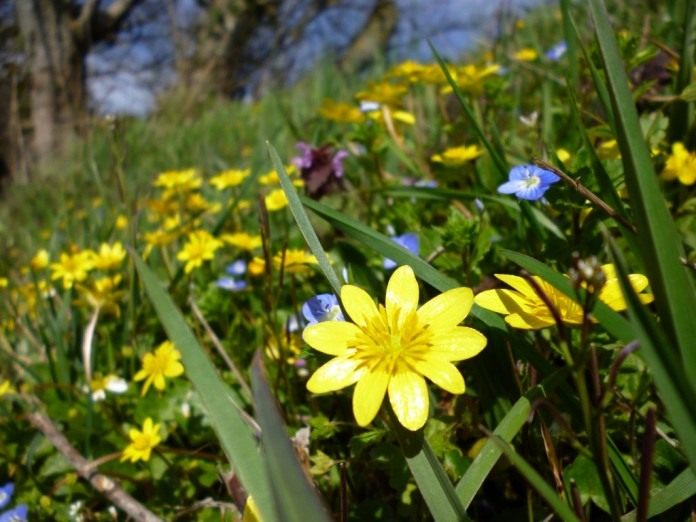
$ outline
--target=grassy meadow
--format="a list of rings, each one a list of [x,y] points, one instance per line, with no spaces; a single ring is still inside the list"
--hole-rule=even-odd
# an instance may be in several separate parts
[[[446,64],[434,48],[431,63],[401,62],[352,75],[324,63],[295,86],[271,91],[255,102],[194,100],[181,91],[168,92],[149,118],[101,117],[68,153],[4,189],[0,203],[0,503],[0,520],[170,520],[223,521],[420,520],[690,520],[696,512],[696,286],[696,128],[694,124],[696,21],[694,1],[616,2],[562,0],[519,19],[501,19],[504,37],[481,45],[460,60]]]

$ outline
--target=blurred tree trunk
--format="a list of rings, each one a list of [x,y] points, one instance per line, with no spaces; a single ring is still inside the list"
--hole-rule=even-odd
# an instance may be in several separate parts
[[[26,59],[29,78],[28,92],[23,94],[29,108],[32,133],[30,142],[34,158],[37,162],[44,162],[63,147],[76,133],[83,129],[88,116],[85,77],[85,62],[87,55],[94,44],[111,37],[119,30],[127,14],[141,0],[115,0],[100,10],[100,0],[85,0],[80,2],[69,0],[15,0],[16,14]]]
[[[348,70],[359,70],[372,63],[378,54],[386,48],[388,42],[396,27],[398,19],[398,8],[394,0],[377,0],[370,14],[361,28],[354,36],[339,62],[340,66]]]

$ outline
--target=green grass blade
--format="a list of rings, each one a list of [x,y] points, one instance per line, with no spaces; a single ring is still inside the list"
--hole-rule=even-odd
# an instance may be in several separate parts
[[[503,439],[495,434],[491,434],[490,439],[496,444],[532,487],[540,494],[561,520],[568,521],[579,522],[579,520],[569,505],[561,499],[557,493],[527,461],[513,449],[511,445]]]
[[[681,49],[679,53],[680,59],[679,68],[674,87],[674,94],[679,95],[691,84],[694,64],[694,55],[696,51],[696,0],[686,0],[676,3],[684,10],[675,14],[683,16],[683,26],[680,45]],[[693,115],[694,103],[678,100],[671,106],[668,134],[671,141],[684,141],[688,131],[693,121]],[[675,12],[679,10],[675,4]]]
[[[637,354],[643,358],[650,369],[672,424],[679,438],[692,470],[696,472],[696,411],[693,407],[696,402],[696,393],[683,365],[664,331],[640,301],[628,279],[628,273],[623,257],[612,240],[608,238],[608,242],[624,297],[628,306],[628,312],[641,347]]]
[[[507,442],[511,442],[527,421],[531,412],[534,400],[543,396],[557,386],[561,385],[567,380],[568,368],[563,368],[544,379],[540,384],[531,389],[523,396],[519,398],[493,432],[497,436]],[[489,439],[485,444],[456,486],[456,493],[464,507],[468,508],[479,489],[503,453],[502,449],[493,441]]]
[[[601,0],[590,0],[589,5],[602,58],[615,118],[617,137],[622,156],[626,182],[638,232],[638,245],[654,293],[661,322],[665,325],[668,335],[681,352],[682,362],[690,382],[696,382],[696,323],[693,319],[693,312],[696,308],[696,290],[692,279],[680,262],[683,252],[680,237],[664,200],[642,131],[625,72],[604,4]]]
[[[256,417],[262,429],[261,437],[264,456],[280,520],[292,522],[305,522],[309,521],[328,522],[330,518],[317,492],[309,481],[295,455],[295,451],[289,438],[276,402],[269,387],[266,372],[258,351],[252,366],[252,385]]]
[[[250,429],[242,419],[231,397],[231,391],[219,377],[217,372],[196,339],[182,314],[167,292],[159,279],[137,255],[132,252],[132,256],[146,292],[169,338],[181,353],[187,376],[195,387],[208,414],[208,418],[230,463],[240,478],[243,485],[254,498],[265,520],[271,521],[276,520],[264,465],[258,452],[256,442]]]
[[[359,241],[363,245],[373,249],[382,255],[391,259],[400,264],[407,264],[411,266],[418,277],[442,292],[461,286],[457,281],[443,274],[419,257],[414,255],[406,249],[397,244],[388,237],[375,231],[358,221],[351,218],[340,212],[303,196],[300,201],[308,208],[340,230]],[[506,329],[504,321],[498,315],[474,305],[472,309],[472,314],[493,328]]]
[[[649,517],[657,516],[696,495],[696,475],[690,467],[683,471],[666,486],[658,491],[650,497],[648,513]],[[637,519],[635,510],[628,513],[621,518],[621,522],[633,522]]]
[[[310,250],[318,260],[319,266],[333,289],[336,295],[340,295],[341,284],[327,256],[305,211],[299,196],[294,186],[285,171],[284,166],[274,147],[268,142],[266,142],[269,154],[271,158],[274,168],[277,172],[280,180],[281,185],[286,195],[291,212]]]
[[[461,89],[450,73],[446,63],[434,47],[431,42],[428,42],[431,50],[461,106],[467,121],[483,146],[486,148],[494,164],[502,177],[507,177],[508,173],[509,167],[504,157],[487,137],[480,123],[474,114],[473,110]]]
[[[390,425],[400,444],[410,470],[427,505],[434,519],[442,522],[470,520],[466,513],[465,509],[457,495],[453,486],[424,436],[422,430],[416,433],[410,432],[401,426],[390,410],[391,421]]]

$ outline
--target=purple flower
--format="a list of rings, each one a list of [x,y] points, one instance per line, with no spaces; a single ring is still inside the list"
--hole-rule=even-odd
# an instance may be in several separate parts
[[[509,180],[498,187],[497,191],[502,194],[515,194],[519,199],[528,200],[539,200],[549,188],[551,184],[558,182],[561,178],[552,172],[540,168],[534,165],[521,165],[512,168],[509,174]]]
[[[232,276],[240,276],[245,274],[247,270],[247,263],[243,259],[239,259],[229,264],[225,269],[226,273]]]
[[[343,321],[345,320],[336,296],[337,295],[330,293],[316,295],[304,303],[302,307],[302,313],[308,324],[309,325],[328,320],[336,320]]]
[[[315,199],[319,199],[330,191],[334,186],[342,188],[342,179],[344,175],[343,161],[349,154],[343,150],[334,151],[330,145],[325,145],[319,148],[315,148],[305,143],[301,142],[296,145],[301,154],[292,160],[293,164],[299,169],[301,176],[305,183],[306,190],[309,196]]]
[[[406,233],[399,236],[394,236],[390,239],[396,243],[415,255],[419,255],[419,238],[417,234],[413,233]],[[383,261],[383,269],[390,270],[397,266],[397,263],[391,259],[385,258]]]
[[[560,41],[554,45],[548,50],[545,53],[546,58],[552,61],[557,61],[564,56],[567,50],[567,45],[565,41]]]
[[[1,487],[0,488],[0,509],[4,508],[10,501],[12,497],[14,490],[14,484],[10,482]]]
[[[0,522],[27,522],[28,509],[25,504],[21,504],[13,508],[0,515]]]

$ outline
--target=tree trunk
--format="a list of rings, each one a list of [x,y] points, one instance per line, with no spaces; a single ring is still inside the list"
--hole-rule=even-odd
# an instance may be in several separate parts
[[[50,159],[54,152],[60,151],[75,133],[86,114],[84,66],[85,51],[79,47],[72,34],[69,2],[58,0],[24,0],[16,3],[18,20],[28,59],[30,76],[29,103],[31,109],[32,147],[35,158],[39,163]]]

